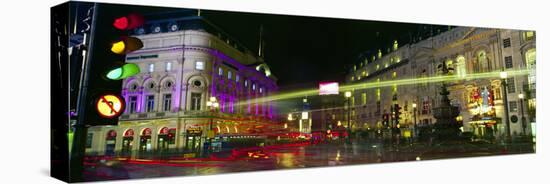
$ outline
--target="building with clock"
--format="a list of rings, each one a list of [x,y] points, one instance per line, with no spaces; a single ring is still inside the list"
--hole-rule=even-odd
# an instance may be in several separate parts
[[[277,91],[277,80],[262,57],[262,45],[257,52],[252,52],[213,24],[193,11],[194,15],[181,16],[177,18],[149,18],[144,26],[136,29],[133,34],[144,42],[144,48],[127,55],[126,62],[138,64],[141,71],[138,75],[123,80],[122,95],[126,102],[125,112],[120,116],[118,126],[95,126],[89,128],[87,154],[99,154],[144,155],[166,151],[180,151],[194,153],[202,151],[206,142],[210,143],[229,138],[253,137],[255,132],[261,131],[273,121],[276,110],[271,102],[258,100]],[[173,15],[165,15],[165,17],[176,17]]]

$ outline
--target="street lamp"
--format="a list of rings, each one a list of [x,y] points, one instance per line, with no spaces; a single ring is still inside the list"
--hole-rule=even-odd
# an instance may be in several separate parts
[[[347,130],[348,130],[348,134],[347,138],[348,142],[351,142],[350,135],[351,137],[351,102],[350,98],[352,95],[353,94],[349,91],[347,91],[346,90],[345,95],[348,105],[348,117],[347,121],[348,125]]]
[[[207,134],[208,140],[210,147],[211,150],[212,148],[212,138],[209,138],[214,136],[209,135],[214,133],[212,131],[213,127],[213,113],[219,108],[219,104],[217,101],[216,97],[211,97],[210,96],[209,101],[206,102],[207,107],[209,107],[212,114],[209,123],[209,130]]]
[[[417,110],[417,104],[415,103],[412,104],[413,110],[413,115],[414,123],[414,127],[413,136],[417,137],[416,136],[417,128],[417,116],[416,118],[417,114],[416,116]]]
[[[504,116],[506,127],[506,131],[507,137],[510,141],[511,139],[511,132],[510,127],[508,107],[507,88],[507,73],[506,71],[502,71],[501,73],[500,71],[500,76],[503,86],[502,84],[503,92],[503,98],[504,114],[505,112]]]
[[[522,131],[523,135],[526,135],[526,127],[524,113],[524,107],[523,103],[524,99],[524,95],[525,94],[522,93],[518,94],[518,96],[519,100],[520,98],[520,103],[521,119]]]

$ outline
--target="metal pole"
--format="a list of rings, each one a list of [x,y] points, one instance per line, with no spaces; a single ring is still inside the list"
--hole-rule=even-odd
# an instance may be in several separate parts
[[[507,88],[507,84],[506,79],[502,79],[503,87],[503,91],[504,95],[503,96],[504,114],[505,112],[503,119],[505,119],[506,129],[506,134],[508,142],[510,139],[511,141],[511,132],[510,127],[508,107]]]
[[[90,27],[91,29],[89,33],[89,44],[86,50],[87,54],[83,59],[83,72],[81,80],[79,94],[78,98],[77,117],[77,121],[74,126],[73,143],[72,147],[70,151],[69,164],[69,182],[78,182],[83,181],[83,174],[84,170],[83,163],[85,152],[85,145],[87,137],[86,116],[86,109],[87,103],[80,103],[86,101],[89,73],[89,67],[92,55],[93,50],[94,38],[97,17],[98,7],[97,3],[94,2],[92,23]]]
[[[348,98],[348,136],[347,138],[349,143],[351,143],[351,100],[352,99]]]
[[[413,134],[415,138],[416,137],[417,131],[417,118],[416,116],[417,110],[415,106],[413,109],[414,125],[414,130]]]
[[[522,97],[520,100],[520,105],[521,117],[522,131],[523,135],[527,135],[526,132],[526,127],[524,113],[524,102],[523,104],[524,99]]]

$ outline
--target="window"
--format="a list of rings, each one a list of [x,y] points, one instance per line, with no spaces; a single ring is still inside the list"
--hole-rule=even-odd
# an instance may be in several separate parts
[[[256,85],[254,84],[252,84],[252,89],[253,91],[256,90]]]
[[[235,80],[237,82],[239,82],[240,77],[237,73],[236,75]]]
[[[465,58],[462,56],[458,56],[460,57],[457,57],[456,61],[457,61],[456,65],[456,69],[455,69],[457,73],[458,77],[462,78],[466,77],[466,71]]]
[[[515,79],[513,78],[509,78],[506,80],[507,82],[508,89],[507,87],[508,93],[515,93],[516,91],[515,83]]]
[[[246,87],[248,87],[248,80],[245,80],[244,85]]]
[[[172,63],[171,62],[167,62],[165,66],[166,67],[165,70],[167,71],[171,71],[172,67]]]
[[[517,101],[510,101],[509,104],[509,111],[512,112],[517,112],[518,110],[518,105]]]
[[[198,70],[204,70],[205,66],[205,65],[204,61],[196,61],[195,64],[195,69]]]
[[[164,102],[163,111],[170,111],[171,107],[171,94],[165,94],[164,97]]]
[[[146,111],[148,112],[152,112],[154,109],[154,95],[151,95],[147,96],[147,104]]]
[[[152,63],[150,64],[149,65],[148,69],[149,73],[152,73],[154,70],[154,64]]]
[[[510,38],[507,38],[503,40],[503,47],[506,48],[511,46],[511,42]]]
[[[504,58],[505,62],[505,67],[508,69],[513,67],[512,56],[507,56]]]
[[[228,71],[228,79],[231,80],[232,78],[232,72],[230,71]]]
[[[424,100],[423,103],[422,110],[422,114],[428,114],[429,112],[429,100]]]
[[[262,93],[263,93],[263,88],[259,88],[259,92]]]
[[[220,73],[218,73],[221,77],[223,74],[223,68],[221,67],[219,67],[218,72]]]
[[[199,93],[192,93],[191,96],[191,110],[200,110],[201,106],[200,108],[201,102],[201,94]]]
[[[86,143],[86,148],[92,148],[93,134],[94,133],[89,133],[87,134]]]
[[[535,31],[527,31],[525,32],[524,33],[524,38],[526,41],[534,39],[533,38],[535,33],[533,32]]]
[[[136,96],[131,96],[130,99],[128,107],[129,107],[129,113],[134,113],[136,112],[137,98]]]
[[[365,105],[366,105],[367,101],[367,97],[366,93],[362,93],[362,104]]]

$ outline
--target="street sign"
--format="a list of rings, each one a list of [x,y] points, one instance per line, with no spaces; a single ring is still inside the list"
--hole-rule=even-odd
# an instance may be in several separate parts
[[[96,101],[96,108],[99,115],[105,118],[115,118],[117,117],[123,112],[124,108],[124,103],[121,97],[114,95],[109,94],[107,95],[101,95]]]

